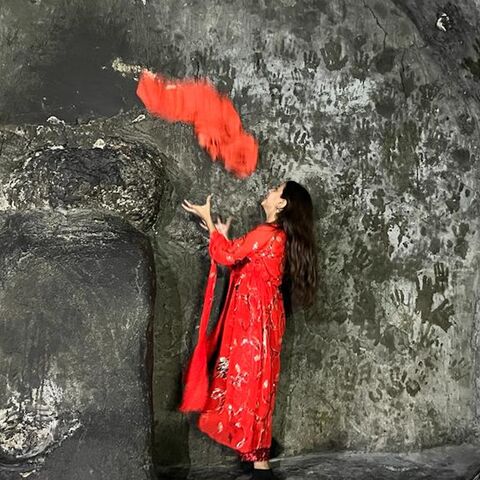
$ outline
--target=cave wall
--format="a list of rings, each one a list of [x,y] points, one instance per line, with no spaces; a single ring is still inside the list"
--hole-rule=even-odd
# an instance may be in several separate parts
[[[287,455],[322,448],[403,450],[478,438],[480,366],[478,295],[479,255],[479,163],[480,38],[477,29],[480,13],[478,2],[352,1],[188,1],[179,3],[168,0],[35,1],[25,4],[9,0],[0,5],[2,20],[0,50],[2,143],[0,168],[3,210],[27,208],[13,202],[11,173],[22,169],[25,153],[45,145],[92,147],[99,140],[111,146],[128,142],[147,145],[161,161],[166,184],[155,219],[141,226],[148,232],[156,255],[157,299],[155,308],[154,457],[157,464],[220,462],[231,454],[200,435],[186,418],[177,412],[180,372],[192,348],[207,268],[205,232],[179,207],[183,198],[200,202],[212,191],[214,213],[234,215],[233,234],[240,234],[262,218],[259,201],[269,184],[290,178],[305,184],[314,197],[321,278],[317,305],[289,318],[282,357],[282,375],[276,410],[274,435]],[[195,142],[189,126],[164,122],[146,115],[134,94],[136,76],[142,65],[174,77],[205,76],[234,100],[246,128],[260,140],[259,170],[246,181],[236,179],[208,159]],[[96,196],[89,206],[106,207]],[[443,12],[448,19],[436,26]]]

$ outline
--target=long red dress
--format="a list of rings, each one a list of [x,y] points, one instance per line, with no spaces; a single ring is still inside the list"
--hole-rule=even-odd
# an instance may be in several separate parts
[[[216,441],[238,451],[245,460],[251,452],[257,452],[254,459],[267,458],[272,436],[272,418],[280,369],[280,354],[285,325],[285,314],[282,295],[280,288],[283,274],[286,233],[272,224],[265,223],[258,226],[240,238],[230,240],[217,231],[210,232],[209,251],[212,261],[230,267],[230,280],[225,304],[217,324],[206,340],[207,358],[216,352],[213,371],[209,372],[208,387],[204,404],[198,419],[198,428]],[[205,302],[210,304],[213,291],[211,283],[206,290]],[[209,281],[214,282],[216,276],[210,272]],[[258,456],[258,451],[266,453],[262,458]]]

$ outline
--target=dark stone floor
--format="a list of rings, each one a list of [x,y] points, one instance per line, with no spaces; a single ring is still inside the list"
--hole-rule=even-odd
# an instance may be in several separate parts
[[[271,466],[277,476],[283,480],[297,480],[301,479],[324,480],[480,480],[480,454],[480,445],[471,445],[465,444],[458,446],[445,446],[412,453],[385,453],[333,452],[313,454],[271,460]],[[182,478],[189,480],[246,480],[250,478],[249,474],[243,473],[238,465],[222,467],[195,467],[182,474],[179,470],[175,475],[172,471],[159,472],[159,480]]]

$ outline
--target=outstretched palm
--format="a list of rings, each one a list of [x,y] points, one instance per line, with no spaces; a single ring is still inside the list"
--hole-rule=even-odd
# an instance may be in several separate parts
[[[211,215],[210,211],[211,205],[211,198],[212,194],[208,194],[206,202],[204,205],[196,205],[184,199],[182,206],[186,211],[193,213],[201,219],[201,223],[200,224],[205,230],[209,230],[207,222]],[[216,230],[218,231],[226,237],[227,237],[229,228],[233,217],[229,217],[225,223],[222,222],[220,217],[218,217],[215,226]]]
[[[211,202],[211,198],[212,194],[208,194],[206,202],[204,205],[196,205],[192,203],[185,199],[182,204],[182,207],[189,212],[193,213],[199,217],[204,221],[206,221],[210,214]]]
[[[224,223],[222,222],[220,217],[217,217],[217,222],[216,220],[215,226],[217,230],[218,231],[226,237],[227,237],[229,228],[232,220],[232,217],[228,217],[227,221]]]

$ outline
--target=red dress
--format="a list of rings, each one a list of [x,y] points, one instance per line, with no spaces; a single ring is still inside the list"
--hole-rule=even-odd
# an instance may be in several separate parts
[[[285,325],[285,312],[280,288],[283,274],[286,237],[285,231],[265,222],[238,239],[230,240],[215,230],[210,235],[209,252],[212,261],[230,267],[230,277],[227,295],[221,315],[211,334],[205,338],[206,356],[210,358],[216,352],[213,371],[208,372],[208,387],[205,391],[205,400],[198,419],[198,428],[216,441],[236,450],[246,460],[251,452],[253,460],[267,459],[272,435],[272,418],[280,369],[280,354]],[[209,310],[213,293],[212,283],[216,277],[211,269],[205,300]],[[191,383],[195,381],[195,372],[191,372]]]

